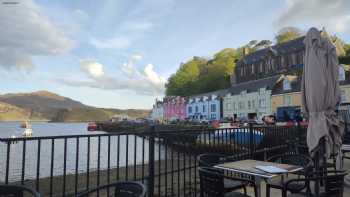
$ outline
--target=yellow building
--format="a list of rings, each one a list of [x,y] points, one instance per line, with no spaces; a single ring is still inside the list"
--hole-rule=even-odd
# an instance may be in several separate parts
[[[276,83],[272,91],[271,102],[271,109],[272,113],[276,113],[279,107],[283,107],[290,106],[301,107],[302,103],[301,98],[301,91],[300,89],[301,81],[300,77],[295,76],[291,75],[282,75],[280,79]],[[341,103],[350,103],[350,88],[349,79],[347,78],[345,70],[350,70],[343,64],[339,69],[339,77],[341,93]]]
[[[347,85],[342,85],[340,86],[341,92],[341,102],[344,103],[350,103],[350,84],[345,84]]]
[[[301,92],[290,92],[288,93],[272,95],[272,100],[271,105],[272,109],[272,113],[276,113],[278,107],[291,106],[301,106]],[[350,92],[350,89],[349,90]]]

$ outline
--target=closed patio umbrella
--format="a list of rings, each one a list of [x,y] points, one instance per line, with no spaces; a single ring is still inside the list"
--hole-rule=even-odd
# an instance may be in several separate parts
[[[320,31],[315,28],[311,28],[307,33],[304,42],[306,48],[305,52],[303,73],[302,82],[302,110],[309,116],[309,123],[307,131],[307,144],[310,152],[313,157],[318,150],[321,158],[329,158],[332,151],[339,152],[342,141],[342,136],[344,129],[344,124],[338,117],[335,111],[337,106],[340,102],[341,96],[338,79],[338,61],[335,48],[329,39],[321,36]]]

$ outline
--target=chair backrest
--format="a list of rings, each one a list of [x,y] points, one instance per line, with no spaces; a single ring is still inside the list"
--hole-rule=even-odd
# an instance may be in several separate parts
[[[143,184],[136,182],[126,181],[124,182],[118,182],[107,185],[101,186],[85,192],[80,193],[77,197],[83,197],[88,196],[97,192],[106,192],[106,190],[107,190],[114,193],[114,196],[119,197],[144,197],[146,192],[145,186]]]
[[[288,181],[284,184],[284,189],[288,188],[288,186],[294,182],[299,182],[297,183],[303,182],[307,183],[309,185],[310,180],[311,181],[318,182],[324,181],[323,182],[325,186],[324,192],[320,192],[321,196],[334,197],[343,197],[344,185],[344,178],[347,173],[343,171],[328,171],[327,174],[328,175],[318,176],[322,173],[318,172],[314,172],[313,174],[314,175],[307,178],[296,179],[292,179]],[[316,196],[311,191],[309,187],[308,187],[306,196]]]
[[[296,165],[301,166],[305,168],[312,166],[313,160],[309,157],[305,155],[301,154],[289,153],[285,153],[287,154],[284,154],[273,156],[272,157],[268,159],[268,161],[273,162],[281,163],[285,164]]]
[[[27,196],[40,197],[40,194],[34,190],[25,186],[17,185],[5,185],[1,184],[0,187],[0,196],[3,197],[20,197]]]
[[[327,175],[324,180],[325,180],[325,196],[330,197],[341,197],[343,196],[344,184],[344,178],[346,174],[345,172],[339,171],[335,171],[331,172],[328,172]]]
[[[221,154],[202,154],[198,156],[197,159],[198,162],[200,167],[211,167],[217,164],[219,164],[225,162],[225,155]]]
[[[223,197],[224,195],[224,182],[223,175],[218,173],[217,173],[209,168],[204,167],[200,167],[199,169],[200,185],[200,196],[203,197]]]

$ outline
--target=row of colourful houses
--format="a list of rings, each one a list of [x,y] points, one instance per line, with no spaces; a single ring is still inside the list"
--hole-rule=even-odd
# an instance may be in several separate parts
[[[185,119],[198,121],[205,120],[219,120],[225,118],[252,119],[259,119],[265,115],[277,114],[278,108],[284,107],[292,107],[297,108],[301,106],[300,78],[292,75],[281,75],[267,78],[239,84],[229,89],[222,90],[200,95],[188,97],[173,96],[164,98],[163,101],[157,101],[152,110],[151,117],[154,120],[164,121],[165,120],[185,120]],[[343,103],[350,103],[350,82],[343,79],[340,82],[341,86],[342,100]]]
[[[303,37],[281,44],[279,44],[247,54],[240,60],[236,64],[235,72],[231,77],[231,88],[188,97],[174,96],[165,97],[162,101],[157,101],[152,110],[151,118],[155,120],[218,120],[223,118],[246,119],[258,119],[265,115],[276,114],[282,107],[290,107],[299,108],[301,105],[301,94],[300,90],[305,48],[303,41]],[[339,78],[342,94],[342,102],[350,102],[350,77],[349,66],[343,65],[339,65]],[[333,43],[338,40],[332,40]]]

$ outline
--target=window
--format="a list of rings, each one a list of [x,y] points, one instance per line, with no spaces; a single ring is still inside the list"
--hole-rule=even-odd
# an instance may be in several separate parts
[[[284,79],[283,82],[283,89],[284,91],[291,90],[291,85],[289,80],[288,79]]]
[[[265,99],[260,99],[259,102],[259,107],[265,107],[266,104],[265,101],[266,103]]]
[[[216,119],[216,114],[211,114],[211,119]]]
[[[284,105],[286,106],[290,106],[292,103],[292,99],[291,95],[285,95],[284,98]]]
[[[252,107],[254,110],[255,106],[255,100],[252,100]]]
[[[232,110],[232,108],[231,103],[227,103],[226,106],[228,110]]]
[[[240,101],[239,104],[238,108],[239,106],[239,109],[244,109],[244,102]]]
[[[195,106],[195,112],[198,113],[199,109],[198,110],[198,106]]]
[[[248,101],[248,109],[252,108],[251,107],[251,101]]]
[[[341,93],[341,102],[346,102],[346,94],[344,90],[342,90]]]
[[[216,112],[216,104],[211,104],[211,112]]]
[[[192,108],[191,105],[188,109],[189,113],[192,113]]]
[[[203,107],[203,112],[206,112],[206,109],[204,104],[203,106],[202,109]]]
[[[343,67],[341,66],[339,66],[339,79],[337,80],[341,81],[345,80],[345,71]]]

